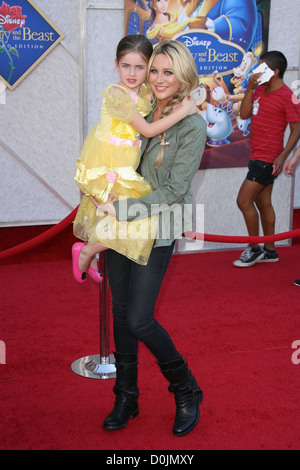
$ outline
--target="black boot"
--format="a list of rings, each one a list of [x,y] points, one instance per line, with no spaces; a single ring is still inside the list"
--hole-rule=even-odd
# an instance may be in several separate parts
[[[162,373],[170,383],[168,390],[174,394],[176,406],[176,413],[173,428],[173,434],[176,436],[182,436],[190,432],[198,423],[200,414],[199,406],[203,400],[203,393],[201,389],[198,385],[195,378],[191,374],[191,372],[183,358],[167,363],[158,363]]]
[[[137,385],[137,358],[136,354],[123,354],[114,352],[116,369],[116,381],[113,390],[116,396],[113,410],[106,418],[103,424],[103,428],[107,430],[117,430],[126,426],[129,419],[138,416],[139,410],[137,399],[139,394],[139,391]]]

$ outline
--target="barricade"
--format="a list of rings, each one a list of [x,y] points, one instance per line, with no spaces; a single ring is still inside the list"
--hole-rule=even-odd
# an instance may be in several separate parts
[[[84,357],[75,361],[71,366],[72,371],[79,375],[90,378],[103,379],[108,379],[116,377],[116,369],[114,363],[114,356],[110,354],[109,307],[109,287],[106,273],[106,269],[103,254],[98,259],[99,270],[103,273],[104,280],[99,285],[99,296],[100,338],[99,354]],[[256,237],[242,236],[230,236],[206,234],[202,234],[195,232],[186,232],[183,236],[190,239],[197,239],[210,242],[229,243],[261,243],[274,242],[299,237],[300,235],[300,229],[295,230],[269,236],[260,236]],[[0,260],[29,250],[34,247],[39,245],[52,238],[74,221],[78,209],[78,205],[68,216],[59,223],[44,233],[22,244],[4,251],[0,252]]]

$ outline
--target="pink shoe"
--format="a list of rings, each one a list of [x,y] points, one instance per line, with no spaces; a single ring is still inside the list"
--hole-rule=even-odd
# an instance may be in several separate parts
[[[99,283],[103,282],[103,277],[101,272],[95,269],[90,266],[89,266],[88,270],[88,274],[90,275],[92,279]]]
[[[73,273],[75,280],[79,282],[79,283],[83,283],[86,281],[87,273],[86,271],[81,271],[78,266],[79,257],[82,247],[86,244],[82,243],[78,243],[80,242],[76,243],[72,246],[72,259]]]

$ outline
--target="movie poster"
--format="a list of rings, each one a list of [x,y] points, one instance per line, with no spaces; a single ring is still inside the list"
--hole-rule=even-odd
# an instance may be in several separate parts
[[[270,7],[270,0],[125,0],[125,34],[145,34],[154,45],[165,39],[176,39],[187,45],[195,59],[199,75],[199,87],[196,98],[198,111],[207,122],[207,141],[200,169],[243,167],[248,165],[250,150],[251,120],[242,120],[239,113],[240,105],[247,87],[249,75],[256,69],[260,55],[267,50]]]
[[[10,90],[14,90],[17,85],[57,46],[64,36],[51,22],[35,4],[32,0],[5,0],[0,6],[0,78]]]

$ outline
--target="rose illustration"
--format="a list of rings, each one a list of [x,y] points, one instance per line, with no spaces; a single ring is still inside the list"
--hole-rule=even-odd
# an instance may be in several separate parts
[[[6,31],[10,32],[22,27],[25,25],[25,21],[26,15],[22,15],[22,8],[19,6],[15,6],[11,7],[3,1],[0,10],[0,31]],[[9,83],[14,69],[12,55],[19,57],[18,51],[13,47],[7,48],[4,39],[4,34],[0,34],[0,53],[6,52],[9,60],[10,72],[7,81]]]
[[[11,7],[3,1],[0,10],[0,23],[6,31],[12,31],[18,28],[19,27],[23,27],[25,23],[25,21],[26,15],[22,15],[22,8],[19,6],[15,6]]]

